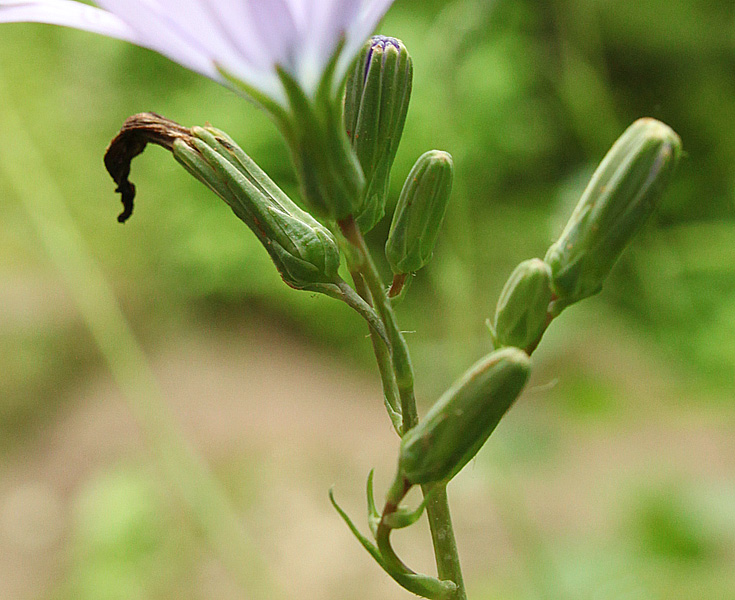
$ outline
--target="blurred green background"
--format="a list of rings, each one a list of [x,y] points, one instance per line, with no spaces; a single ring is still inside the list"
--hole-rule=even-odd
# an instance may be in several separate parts
[[[456,165],[455,192],[433,263],[418,275],[398,314],[413,351],[422,408],[490,346],[483,320],[491,316],[503,282],[518,261],[543,254],[561,228],[597,162],[627,125],[642,115],[661,119],[680,133],[687,153],[662,207],[619,261],[601,294],[568,310],[553,324],[536,355],[534,382],[479,456],[449,488],[471,599],[648,599],[735,598],[735,66],[735,7],[730,0],[454,0],[397,0],[379,31],[403,39],[415,60],[414,94],[390,189],[393,203],[414,159],[430,147],[451,151]],[[274,576],[292,597],[332,599],[407,597],[363,553],[328,505],[326,491],[333,482],[353,515],[363,515],[362,478],[375,466],[379,486],[390,482],[397,445],[385,414],[363,323],[335,301],[287,289],[261,247],[229,210],[158,148],[152,148],[132,164],[138,195],[135,216],[123,227],[116,222],[120,204],[102,164],[103,151],[128,115],[151,110],[187,125],[210,123],[229,132],[281,186],[295,192],[294,176],[284,144],[264,114],[234,94],[150,52],[84,32],[33,25],[3,25],[0,40],[0,77],[8,97],[0,97],[0,110],[17,112],[61,189],[91,251],[117,292],[180,423],[232,496]],[[57,600],[238,598],[243,596],[199,537],[181,505],[162,482],[68,291],[49,261],[13,186],[0,167],[0,598]],[[409,564],[431,571],[430,541],[420,526],[398,541]],[[387,218],[368,237],[378,256],[389,225]],[[15,143],[0,129],[0,145]]]

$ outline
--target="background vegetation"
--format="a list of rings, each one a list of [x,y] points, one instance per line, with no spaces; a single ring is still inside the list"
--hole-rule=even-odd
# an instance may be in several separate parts
[[[431,147],[450,151],[457,167],[453,200],[434,260],[416,279],[399,315],[411,338],[423,406],[490,345],[484,326],[507,274],[523,259],[542,255],[563,224],[597,162],[625,127],[641,115],[659,118],[681,134],[687,154],[661,209],[620,261],[600,295],[568,311],[554,323],[535,358],[535,382],[490,443],[452,489],[471,598],[735,598],[735,392],[735,8],[728,0],[551,0],[397,0],[380,30],[405,41],[415,62],[414,95],[391,186],[394,201],[415,157]],[[388,480],[396,447],[383,417],[363,324],[335,302],[285,288],[259,244],[224,205],[155,148],[133,163],[133,178],[140,191],[134,217],[123,227],[114,220],[120,205],[101,162],[104,149],[129,114],[152,110],[187,125],[210,123],[227,131],[286,189],[295,192],[294,177],[284,144],[268,118],[242,99],[148,51],[89,34],[49,26],[3,25],[0,40],[0,75],[9,94],[0,103],[19,114],[66,197],[85,238],[110,279],[195,444],[204,449],[278,571],[289,569],[310,598],[400,597],[360,553],[327,506],[326,488],[335,481],[358,505],[363,476],[372,465]],[[107,380],[97,351],[37,239],[12,187],[0,168],[0,588],[2,597],[59,599],[238,597],[146,464],[145,450]],[[318,522],[302,533],[322,560],[310,561],[266,540],[281,534],[301,549],[307,542],[289,537],[299,524],[265,507],[274,497],[297,496],[312,485],[315,500],[293,511]],[[389,225],[387,219],[369,237],[378,254]],[[196,427],[219,412],[230,427]],[[343,557],[325,550],[336,542],[347,549]],[[353,458],[326,457],[338,447]],[[354,415],[380,428],[375,434]],[[14,144],[0,129],[0,144]],[[352,595],[344,590],[371,581]]]

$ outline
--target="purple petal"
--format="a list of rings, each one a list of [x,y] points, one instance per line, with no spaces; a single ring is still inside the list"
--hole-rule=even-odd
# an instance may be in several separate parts
[[[217,65],[281,103],[286,101],[273,67],[268,50],[262,43],[262,33],[256,29],[251,16],[242,14],[236,5],[243,3],[230,0],[97,0],[99,4],[122,19],[145,40],[145,45],[194,70],[222,82]]]
[[[278,65],[290,72],[309,95],[314,92],[326,65],[343,36],[347,44],[337,66],[337,79],[341,80],[353,58],[394,0],[96,0],[102,10],[70,0],[0,0],[0,22],[31,21],[63,25],[95,32],[131,42],[156,51],[184,66],[225,84],[217,67],[221,67],[278,102],[285,103],[285,95],[273,68]]]
[[[395,0],[362,0],[359,12],[356,17],[346,24],[346,44],[337,64],[337,76],[338,80],[346,73],[353,59],[367,39],[373,32],[389,8]]]
[[[219,39],[219,35],[211,36],[209,44],[203,42],[207,35],[212,33],[206,20],[196,18],[202,15],[190,14],[186,1],[180,3],[185,6],[176,9],[156,0],[97,0],[97,4],[109,12],[113,13],[139,34],[143,45],[162,54],[186,67],[217,80],[221,78],[215,66],[216,54],[212,47]]]
[[[267,50],[273,65],[278,64],[290,71],[297,57],[294,51],[294,45],[301,39],[303,32],[298,31],[293,14],[286,0],[270,0],[266,3],[261,0],[244,0],[249,15],[249,19],[257,33],[259,39]]]
[[[38,22],[72,27],[105,35],[133,43],[161,53],[188,68],[221,82],[223,81],[211,58],[169,32],[155,29],[154,25],[146,22],[145,18],[151,16],[140,6],[139,17],[135,22],[131,22],[120,15],[69,0],[0,0],[0,22]],[[131,1],[120,3],[132,5],[138,3]]]
[[[310,87],[315,87],[318,83],[323,69],[330,59],[342,37],[347,35],[348,24],[355,19],[360,7],[360,0],[324,0],[317,2],[311,0],[312,5],[306,26],[307,35],[304,41],[299,76]]]
[[[30,0],[26,1],[8,0],[0,0],[0,23],[21,22],[31,22],[52,24],[75,28],[105,35],[133,43],[139,43],[139,37],[135,30],[131,28],[123,21],[114,15],[108,12],[70,0]]]

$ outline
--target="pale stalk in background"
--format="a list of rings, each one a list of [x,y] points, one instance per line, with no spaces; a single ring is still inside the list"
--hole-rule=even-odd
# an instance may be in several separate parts
[[[0,75],[0,130],[3,134],[0,146],[0,170],[7,179],[18,201],[24,209],[53,265],[63,280],[103,357],[143,431],[155,457],[157,465],[169,484],[183,500],[207,542],[249,596],[264,598],[283,598],[284,594],[276,585],[266,565],[249,539],[233,506],[203,460],[186,440],[164,400],[149,363],[121,309],[112,289],[91,254],[67,207],[65,197],[44,164],[44,158],[36,146],[11,103],[4,81]]]

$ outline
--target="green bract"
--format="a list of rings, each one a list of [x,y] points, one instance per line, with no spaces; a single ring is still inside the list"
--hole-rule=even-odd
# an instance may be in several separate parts
[[[485,357],[468,370],[436,403],[418,425],[406,433],[401,442],[398,469],[399,474],[412,485],[449,481],[475,456],[519,394],[526,382],[530,371],[530,360],[526,353],[516,348],[504,348]]]
[[[342,98],[333,95],[333,78],[335,63],[339,55],[337,51],[324,74],[314,99],[307,96],[298,84],[288,73],[279,68],[278,73],[288,98],[289,109],[287,113],[276,113],[276,119],[288,143],[296,168],[304,201],[309,211],[320,218],[340,221],[356,213],[362,200],[365,182],[360,165],[352,149],[341,121],[342,117]]]
[[[316,284],[339,282],[337,272],[340,261],[339,249],[333,235],[310,215],[296,206],[274,182],[223,132],[213,128],[193,127],[191,137],[178,139],[173,144],[172,150],[175,157],[191,173],[221,197],[233,211],[256,235],[268,252],[285,282],[293,288],[307,289]]]
[[[362,168],[366,183],[363,202],[356,214],[361,231],[369,231],[384,215],[391,168],[399,145],[409,105],[412,83],[413,65],[407,50],[400,40],[383,36],[375,36],[365,44],[348,77],[346,88],[344,121],[348,136]]]
[[[386,256],[394,274],[417,272],[430,260],[446,210],[451,191],[453,175],[453,162],[450,154],[435,149],[422,155],[417,161],[408,176],[401,193],[392,222],[386,246]]]
[[[499,343],[504,346],[512,346],[525,349],[538,340],[546,326],[547,314],[552,295],[550,286],[551,278],[551,271],[548,265],[537,257],[520,263],[513,272],[503,288],[497,305],[495,317],[495,334]]]
[[[574,302],[599,292],[608,273],[625,247],[656,207],[663,191],[670,180],[681,154],[681,141],[677,134],[665,124],[650,118],[644,118],[633,123],[615,143],[598,167],[558,241],[550,247],[544,260],[552,269],[552,288],[559,300],[555,304],[555,313]]]

